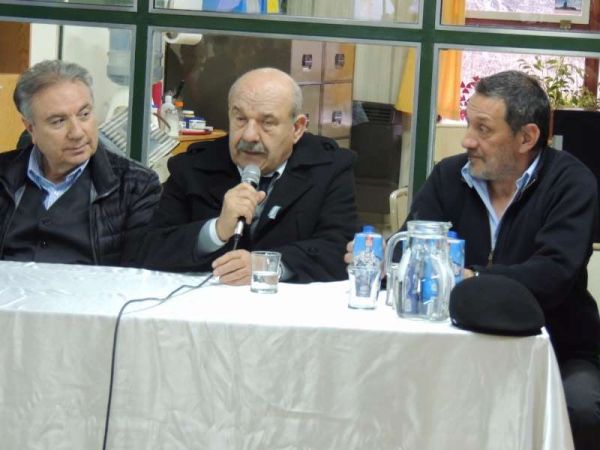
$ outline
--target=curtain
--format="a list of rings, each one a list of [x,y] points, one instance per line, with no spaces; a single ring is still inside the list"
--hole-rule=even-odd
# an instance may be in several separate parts
[[[459,120],[460,116],[459,106],[460,102],[461,66],[462,52],[457,50],[444,50],[440,52],[439,65],[437,113],[444,118]],[[398,110],[412,114],[416,62],[414,49],[409,49],[403,70],[398,98],[395,106]],[[465,25],[465,0],[444,0],[442,6],[442,25]]]
[[[267,0],[266,11],[269,14],[278,14],[280,13],[280,9],[279,0]]]

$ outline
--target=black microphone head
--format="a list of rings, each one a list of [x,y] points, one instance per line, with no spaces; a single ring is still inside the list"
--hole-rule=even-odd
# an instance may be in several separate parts
[[[247,183],[251,185],[255,188],[258,186],[260,180],[261,172],[260,168],[256,165],[252,164],[248,164],[243,170],[241,176],[241,180],[243,183]]]

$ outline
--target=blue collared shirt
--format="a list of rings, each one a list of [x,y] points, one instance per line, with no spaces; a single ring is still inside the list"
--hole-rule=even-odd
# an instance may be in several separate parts
[[[475,189],[486,207],[490,227],[492,251],[495,247],[501,221],[493,207],[489,194],[487,181],[472,176],[469,170],[470,162],[467,162],[460,171],[468,186]],[[513,203],[515,199],[523,190],[528,183],[535,172],[540,159],[541,152],[537,156],[520,178],[516,180],[516,189],[509,203],[509,207]]]
[[[42,155],[37,146],[34,146],[31,152],[28,165],[27,174],[28,178],[41,190],[46,194],[43,203],[46,211],[66,192],[70,189],[81,175],[87,166],[89,160],[87,160],[68,174],[62,182],[54,183],[46,178],[43,173],[42,166]]]

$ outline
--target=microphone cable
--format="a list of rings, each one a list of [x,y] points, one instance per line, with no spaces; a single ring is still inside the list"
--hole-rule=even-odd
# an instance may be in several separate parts
[[[243,170],[241,174],[241,182],[251,185],[255,189],[259,186],[261,175],[261,170],[257,165],[253,164],[248,164]],[[233,239],[233,250],[236,250],[239,244],[239,242],[242,236],[245,224],[245,220],[243,217],[239,217],[234,230]]]
[[[233,238],[232,250],[237,250],[241,237],[241,235],[239,234],[234,234],[232,238]]]
[[[163,297],[151,297],[136,299],[132,299],[125,302],[120,309],[117,316],[114,331],[111,358],[111,362],[109,388],[104,433],[102,449],[106,450],[107,446],[109,426],[111,410],[113,389],[115,370],[116,353],[118,333],[120,322],[123,314],[125,310],[130,304],[149,301],[157,301],[158,303],[153,306],[158,306],[171,298],[182,289],[189,288],[189,292],[202,287],[213,277],[211,272],[203,281],[196,285],[189,285],[187,284],[181,285]]]

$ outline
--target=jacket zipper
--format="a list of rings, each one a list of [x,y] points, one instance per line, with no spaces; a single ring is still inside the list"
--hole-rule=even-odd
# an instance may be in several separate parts
[[[100,251],[98,239],[98,231],[96,226],[97,220],[97,209],[96,202],[109,196],[117,188],[116,186],[101,195],[98,195],[92,180],[90,191],[90,203],[89,216],[90,238],[92,251],[92,255],[95,266],[96,265],[100,264],[99,253]]]
[[[500,241],[501,232],[504,224],[504,220],[506,217],[508,212],[516,207],[515,205],[519,202],[525,193],[525,192],[529,190],[533,184],[537,181],[537,176],[534,176],[521,191],[518,196],[513,203],[511,203],[505,212],[502,218],[500,225],[500,229],[498,233],[498,238],[496,242],[496,246],[490,249],[490,251],[488,255],[488,259],[486,267],[491,267],[493,264],[493,260],[495,249]]]
[[[22,188],[17,189],[18,198],[19,196],[18,201],[15,197],[10,191],[6,185],[4,185],[4,188],[13,205],[12,211],[11,211],[9,216],[6,219],[4,230],[2,235],[0,239],[0,258],[3,254],[6,237],[8,233],[9,228],[15,214],[23,192],[19,192]]]

